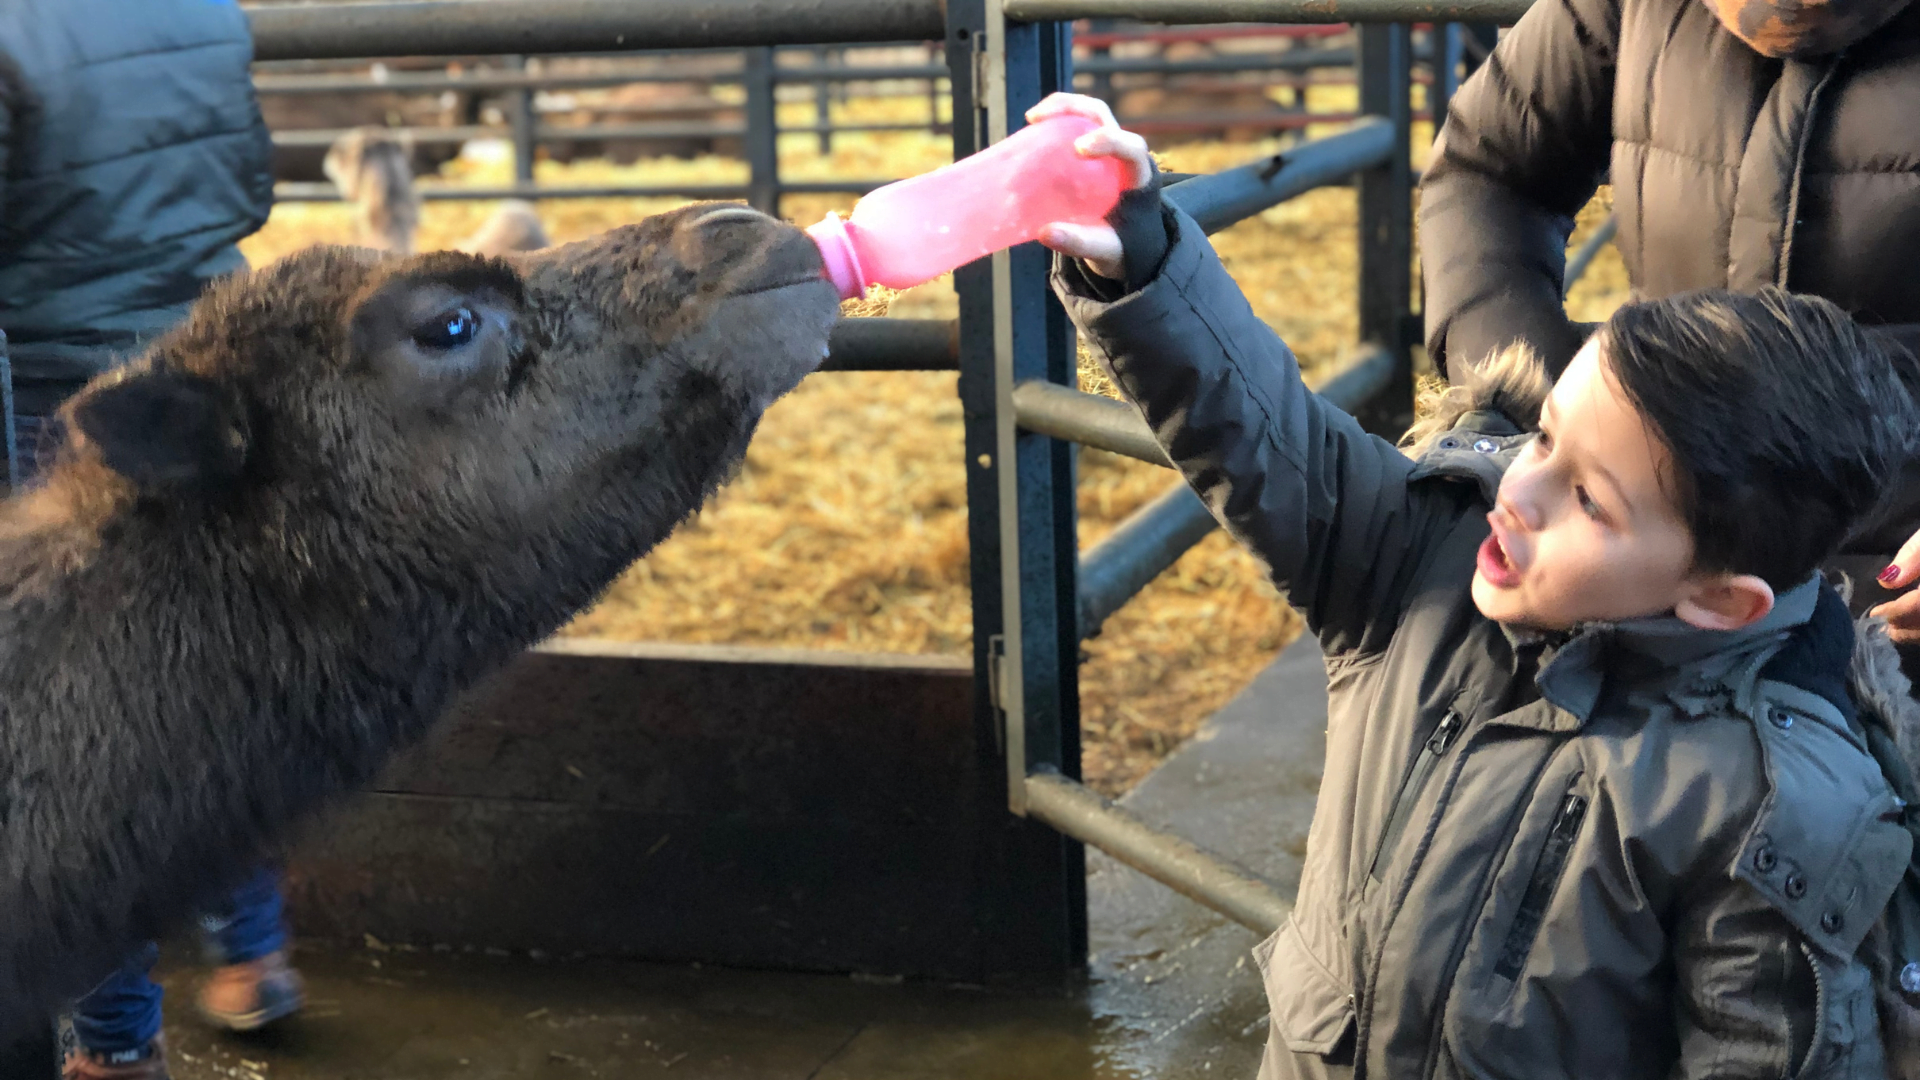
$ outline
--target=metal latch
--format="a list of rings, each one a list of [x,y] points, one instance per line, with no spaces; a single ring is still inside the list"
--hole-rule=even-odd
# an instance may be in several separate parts
[[[979,109],[984,112],[987,98],[989,53],[986,48],[986,32],[980,31],[972,36],[973,51],[972,56],[973,99]]]
[[[987,642],[987,678],[989,698],[996,720],[994,727],[995,747],[997,752],[1004,754],[1006,745],[1005,729],[1006,713],[1005,703],[1008,698],[1005,686],[1005,639],[1002,634],[989,635]]]

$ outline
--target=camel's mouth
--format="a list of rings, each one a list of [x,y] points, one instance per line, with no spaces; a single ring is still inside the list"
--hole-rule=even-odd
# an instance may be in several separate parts
[[[730,298],[736,298],[766,294],[788,289],[793,289],[816,283],[826,283],[824,278],[818,270],[814,272],[790,275],[787,279],[767,282],[757,282],[733,291],[728,294]]]

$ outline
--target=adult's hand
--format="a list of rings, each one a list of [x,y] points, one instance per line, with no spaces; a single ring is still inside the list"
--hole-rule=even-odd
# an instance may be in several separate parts
[[[1920,590],[1915,590],[1877,606],[1869,613],[1885,618],[1888,624],[1890,638],[1898,644],[1920,644]],[[1920,532],[1916,532],[1901,548],[1893,561],[1878,578],[1879,584],[1889,590],[1907,587],[1920,579]]]
[[[1154,167],[1144,138],[1120,127],[1106,103],[1094,97],[1067,93],[1053,93],[1028,110],[1026,118],[1030,123],[1062,115],[1080,116],[1098,123],[1100,127],[1081,136],[1073,145],[1081,157],[1112,157],[1128,166],[1131,188],[1144,187],[1153,180]],[[1124,276],[1123,249],[1116,231],[1108,224],[1086,225],[1058,221],[1043,227],[1038,238],[1043,245],[1062,254],[1081,259],[1093,273],[1116,281]]]

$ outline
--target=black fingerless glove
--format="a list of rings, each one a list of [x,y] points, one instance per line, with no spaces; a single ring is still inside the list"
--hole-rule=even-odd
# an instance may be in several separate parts
[[[1162,199],[1163,178],[1156,165],[1152,176],[1144,186],[1125,192],[1104,219],[1116,232],[1122,247],[1122,278],[1117,281],[1105,278],[1088,270],[1082,275],[1099,300],[1110,301],[1138,290],[1155,278],[1169,253],[1173,228],[1171,212]]]

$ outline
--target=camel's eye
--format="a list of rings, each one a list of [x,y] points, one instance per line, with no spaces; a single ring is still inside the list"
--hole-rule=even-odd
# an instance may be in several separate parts
[[[413,341],[422,348],[440,350],[453,349],[470,343],[479,332],[480,322],[472,309],[465,307],[456,307],[440,313],[427,320],[413,331]]]

